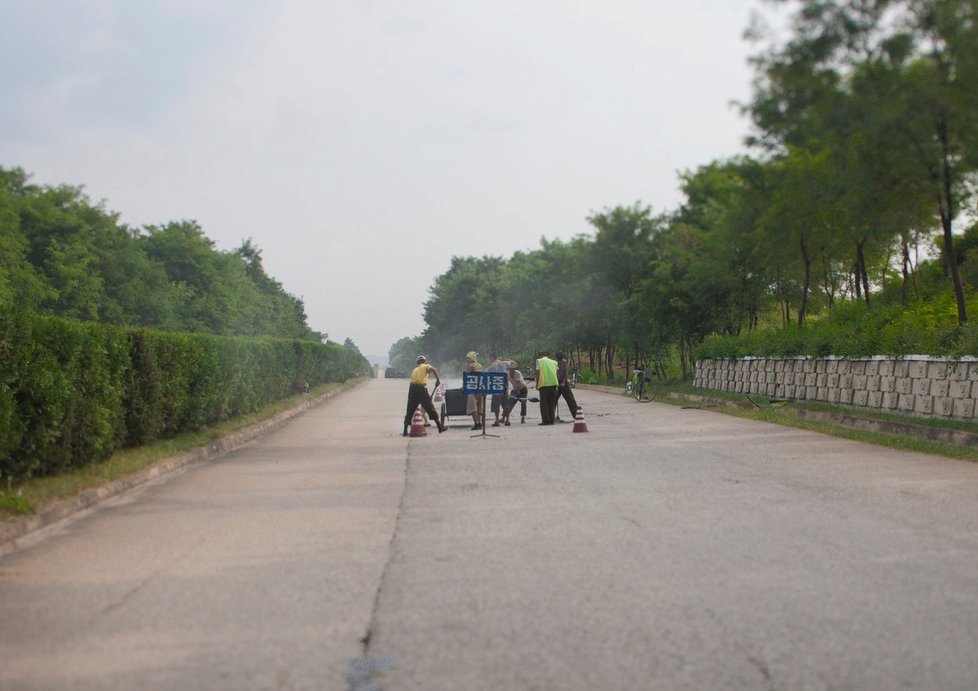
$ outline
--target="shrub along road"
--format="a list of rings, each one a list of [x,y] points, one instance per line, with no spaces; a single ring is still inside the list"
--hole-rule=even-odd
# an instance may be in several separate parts
[[[0,559],[0,688],[166,688],[415,689],[638,688],[970,688],[978,674],[978,464],[865,445],[794,429],[591,391],[578,391],[590,432],[574,435],[571,424],[539,428],[535,407],[526,425],[488,429],[500,438],[473,438],[466,427],[411,440],[400,437],[406,382],[375,379],[316,408],[260,441],[124,496]]]

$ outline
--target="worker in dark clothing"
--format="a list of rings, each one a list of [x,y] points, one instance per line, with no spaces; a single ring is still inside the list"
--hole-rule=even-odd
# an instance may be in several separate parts
[[[438,416],[427,388],[429,374],[434,375],[436,389],[441,385],[440,377],[435,367],[427,363],[425,356],[419,356],[416,361],[417,367],[412,371],[409,388],[406,414],[404,420],[404,427],[403,436],[409,436],[409,430],[415,410],[420,405],[428,415],[436,424],[440,433],[445,431],[445,426]]]
[[[568,380],[569,368],[565,354],[561,352],[557,352],[556,357],[558,365],[558,400],[562,397],[567,405],[572,419],[576,418],[578,407],[570,385]],[[558,416],[557,421],[561,420]]]

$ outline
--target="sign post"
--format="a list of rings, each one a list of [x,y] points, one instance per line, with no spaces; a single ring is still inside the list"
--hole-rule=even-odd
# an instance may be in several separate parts
[[[486,372],[463,373],[463,391],[468,395],[478,395],[482,397],[481,435],[472,435],[472,438],[479,436],[485,437],[489,436],[498,437],[499,435],[486,433],[486,395],[497,394],[501,395],[505,392],[508,374],[504,372]]]

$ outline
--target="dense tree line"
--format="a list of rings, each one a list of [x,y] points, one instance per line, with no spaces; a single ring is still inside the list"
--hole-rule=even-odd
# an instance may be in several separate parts
[[[318,340],[322,337],[307,326],[303,301],[287,293],[279,282],[267,275],[262,265],[261,251],[249,239],[232,252],[219,251],[195,221],[181,221],[135,229],[120,223],[117,215],[88,199],[80,188],[68,186],[39,186],[30,183],[28,175],[20,168],[0,169],[0,306],[22,309],[32,313],[122,325],[136,325],[163,330],[227,335],[261,335]]]
[[[581,366],[610,377],[623,364],[676,362],[679,374],[690,371],[694,350],[710,335],[738,336],[761,328],[802,329],[814,319],[826,322],[844,305],[846,329],[852,327],[852,304],[867,314],[882,307],[899,323],[899,310],[926,310],[929,317],[909,321],[922,324],[965,324],[978,282],[978,226],[974,226],[978,131],[978,0],[771,0],[795,8],[789,40],[764,47],[755,58],[756,80],[753,99],[742,107],[754,126],[749,138],[755,155],[715,161],[680,176],[684,202],[678,210],[658,215],[642,204],[607,209],[588,218],[594,232],[567,242],[542,240],[540,249],[510,257],[460,257],[433,283],[424,313],[427,329],[408,343],[437,357],[454,358],[471,349],[530,355],[539,347],[568,350]]]

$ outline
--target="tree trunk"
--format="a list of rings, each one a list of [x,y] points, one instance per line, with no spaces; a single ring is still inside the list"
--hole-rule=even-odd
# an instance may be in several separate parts
[[[916,278],[919,265],[919,246],[915,244],[914,251],[914,261],[911,265],[910,270],[911,279],[914,292],[914,296],[916,300],[920,300],[920,296]]]
[[[614,355],[615,351],[613,346],[609,340],[609,342],[606,351],[606,369],[607,375],[609,379],[613,379],[614,373]]]
[[[952,220],[942,209],[941,217],[943,232],[943,240],[944,252],[950,273],[957,306],[957,314],[959,324],[967,323],[966,305],[959,271],[953,249]]]
[[[902,272],[901,295],[901,304],[905,307],[908,303],[908,297],[909,274],[910,256],[908,243],[904,241],[901,246],[902,254]]]
[[[871,299],[868,278],[868,273],[865,259],[864,246],[866,239],[865,237],[856,243],[856,260],[859,273],[862,283],[862,289],[867,308],[871,310]]]
[[[831,312],[834,307],[834,301],[835,287],[833,283],[831,271],[831,265],[829,261],[827,261],[823,255],[822,259],[823,291],[826,295],[829,312]]]
[[[694,360],[692,355],[693,351],[693,346],[691,337],[687,334],[680,340],[681,346],[680,359],[681,363],[682,375],[684,379],[688,376],[695,366]]]
[[[797,324],[799,328],[803,327],[807,305],[811,282],[811,259],[809,255],[806,236],[803,232],[800,239],[800,247],[802,255],[804,267],[804,279],[803,288],[797,315]]]
[[[943,248],[947,265],[951,278],[957,306],[957,312],[959,324],[967,323],[966,305],[963,288],[956,258],[953,247],[953,233],[954,207],[952,185],[953,171],[946,118],[942,115],[938,124],[938,134],[942,149],[942,154],[940,214],[943,233]]]

